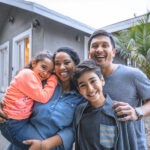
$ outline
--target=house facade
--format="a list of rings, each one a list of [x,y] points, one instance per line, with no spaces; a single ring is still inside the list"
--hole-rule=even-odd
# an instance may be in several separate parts
[[[21,0],[0,0],[0,73],[1,71],[0,78],[0,92],[5,92],[5,91],[15,74],[17,70],[24,67],[24,65],[28,64],[32,57],[38,52],[42,50],[49,50],[53,54],[56,49],[63,46],[68,46],[72,48],[77,51],[81,59],[87,58],[88,51],[87,48],[87,42],[90,35],[95,29],[88,26],[70,18],[48,9],[40,5],[34,3]]]
[[[32,2],[21,0],[0,0],[0,73],[1,71],[0,78],[0,93],[4,93],[10,82],[13,78],[17,70],[21,69],[27,64],[28,64],[32,57],[37,53],[42,50],[48,50],[53,54],[59,47],[66,46],[70,47],[77,51],[81,59],[82,60],[88,57],[88,42],[89,36],[93,33],[95,29],[84,24],[71,18],[44,7],[38,4]],[[126,63],[117,56],[114,60],[115,63]],[[107,31],[114,32],[110,30],[106,28]],[[109,28],[113,28],[112,26]]]

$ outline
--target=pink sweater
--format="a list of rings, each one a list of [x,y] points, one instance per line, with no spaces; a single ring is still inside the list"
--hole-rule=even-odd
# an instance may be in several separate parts
[[[8,118],[14,119],[18,119],[18,120],[27,118],[31,115],[33,106],[34,100],[39,102],[44,103],[48,102],[51,97],[52,97],[54,92],[57,85],[57,78],[55,75],[51,75],[49,79],[48,77],[47,83],[44,87],[43,89],[41,81],[35,73],[30,69],[23,69],[16,75],[14,79],[11,83],[9,87],[8,87],[4,97],[4,101],[6,105],[7,106],[3,108],[4,114],[5,112],[8,116]]]

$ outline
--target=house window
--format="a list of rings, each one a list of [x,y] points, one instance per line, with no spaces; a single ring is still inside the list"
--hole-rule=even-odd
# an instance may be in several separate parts
[[[13,51],[12,56],[13,54],[12,61],[12,78],[13,78],[18,70],[24,68],[24,66],[28,64],[31,58],[31,49],[32,45],[31,47],[32,35],[32,30],[30,29],[20,34],[13,38]]]
[[[25,40],[25,65],[29,64],[29,46],[30,48],[29,42],[29,38],[28,36]]]
[[[9,73],[9,42],[7,42],[1,45],[0,46],[0,92],[5,92],[6,88],[8,87]]]

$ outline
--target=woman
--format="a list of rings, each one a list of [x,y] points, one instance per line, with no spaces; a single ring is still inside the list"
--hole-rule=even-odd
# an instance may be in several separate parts
[[[56,74],[59,79],[59,82],[56,88],[53,96],[49,102],[45,104],[43,104],[36,102],[33,109],[33,113],[31,117],[30,122],[28,125],[26,125],[21,134],[30,133],[31,133],[31,137],[26,139],[37,139],[42,140],[48,138],[49,138],[49,149],[54,150],[71,150],[73,141],[73,137],[72,124],[74,112],[77,105],[83,101],[83,97],[75,91],[72,83],[71,82],[71,78],[73,70],[75,67],[80,61],[78,56],[76,52],[69,48],[63,47],[58,49],[54,55],[54,59],[55,71]],[[32,148],[37,150],[46,149],[43,142],[39,142],[39,144],[36,148]],[[19,147],[13,145],[9,150],[19,150]],[[37,131],[39,135],[32,135],[32,131],[33,131],[35,130]]]

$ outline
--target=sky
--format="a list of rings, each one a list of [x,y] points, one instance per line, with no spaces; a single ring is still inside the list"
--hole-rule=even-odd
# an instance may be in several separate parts
[[[30,1],[35,2],[46,7],[62,14],[76,20],[95,28],[99,28],[125,20],[132,18],[136,15],[137,16],[142,15],[148,12],[149,11],[150,13],[150,0],[27,0]]]

